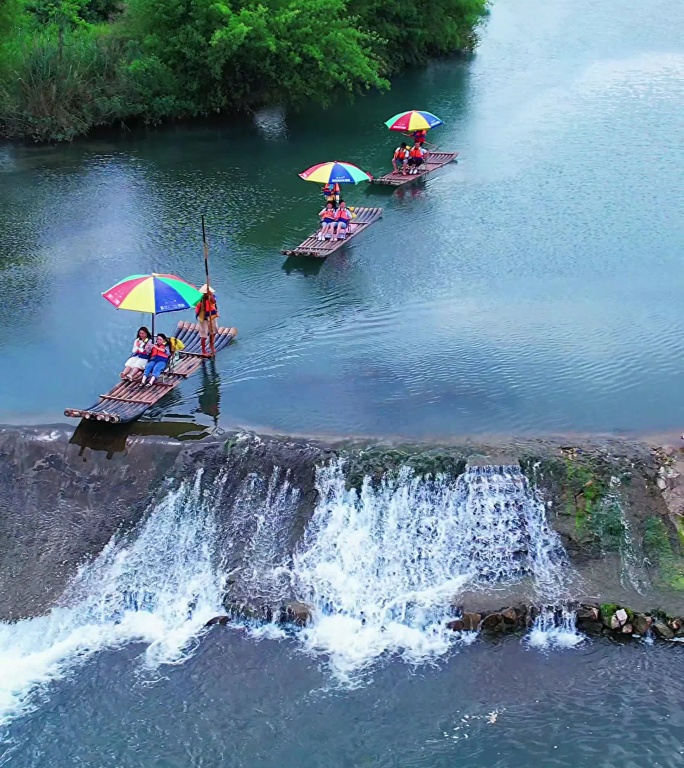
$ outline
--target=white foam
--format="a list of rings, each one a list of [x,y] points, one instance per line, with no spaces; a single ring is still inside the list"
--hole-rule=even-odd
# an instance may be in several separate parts
[[[550,607],[541,611],[528,635],[525,640],[530,647],[541,649],[566,649],[573,648],[584,642],[586,637],[577,630],[575,613],[564,609],[559,612]]]
[[[443,477],[416,477],[407,468],[375,487],[366,478],[360,491],[346,489],[342,463],[335,463],[320,470],[317,483],[320,499],[293,565],[294,580],[300,599],[314,607],[313,621],[300,633],[306,648],[314,654],[325,654],[334,673],[347,680],[385,654],[397,654],[411,663],[431,660],[444,654],[457,643],[472,643],[473,633],[454,633],[445,626],[455,616],[452,605],[464,588],[475,589],[531,578],[544,596],[557,593],[563,583],[566,560],[556,534],[548,528],[543,503],[534,496],[518,467],[471,468],[456,481]]]
[[[101,649],[115,647],[134,641],[147,643],[142,663],[149,667],[182,662],[190,651],[191,641],[220,607],[223,583],[212,561],[210,544],[216,531],[210,506],[202,496],[199,473],[194,484],[183,484],[179,490],[169,493],[153,508],[133,541],[113,540],[93,562],[82,567],[59,605],[46,616],[0,625],[0,725],[33,708],[38,692]]]

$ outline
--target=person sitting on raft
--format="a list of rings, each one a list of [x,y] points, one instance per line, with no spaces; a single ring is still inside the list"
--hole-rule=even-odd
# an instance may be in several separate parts
[[[420,167],[424,161],[425,150],[423,150],[419,144],[415,144],[413,148],[410,150],[408,163],[410,167],[409,173],[415,174],[419,172]]]
[[[156,380],[161,374],[167,366],[170,356],[170,346],[168,338],[163,334],[159,333],[156,337],[155,342],[151,348],[149,359],[145,367],[143,376],[141,381],[141,385],[153,386]]]
[[[336,222],[335,215],[335,210],[332,203],[328,202],[325,207],[319,212],[319,216],[321,219],[321,229],[318,235],[318,240],[324,240],[329,237],[332,238],[334,234],[334,227]]]
[[[132,349],[132,355],[127,360],[124,368],[120,376],[122,379],[126,379],[131,382],[140,377],[149,359],[152,342],[150,331],[145,327],[140,327],[137,332]]]
[[[406,175],[409,156],[409,150],[406,142],[402,142],[400,146],[395,150],[392,162],[393,170],[395,173],[399,173],[398,165],[401,164],[401,171],[402,175]]]
[[[335,213],[335,217],[336,223],[334,240],[345,239],[346,237],[351,220],[354,215],[346,206],[345,200],[340,200],[340,206]]]
[[[199,289],[203,295],[202,299],[198,302],[195,308],[195,313],[198,324],[202,351],[203,355],[208,356],[206,344],[207,339],[210,339],[211,354],[214,353],[212,338],[218,333],[218,320],[219,314],[214,290],[205,284]]]

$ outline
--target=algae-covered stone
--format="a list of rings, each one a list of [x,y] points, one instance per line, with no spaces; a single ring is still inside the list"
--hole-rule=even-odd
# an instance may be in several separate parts
[[[619,624],[617,626],[613,626],[615,614],[619,607],[617,604],[606,603],[600,605],[600,612],[601,620],[605,627],[609,629],[615,629]]]

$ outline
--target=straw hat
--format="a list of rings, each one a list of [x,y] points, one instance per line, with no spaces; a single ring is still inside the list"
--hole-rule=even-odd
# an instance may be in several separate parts
[[[215,294],[215,290],[212,288],[207,286],[206,282],[205,284],[203,284],[199,290],[202,294],[206,294],[208,292],[212,292],[210,293]]]

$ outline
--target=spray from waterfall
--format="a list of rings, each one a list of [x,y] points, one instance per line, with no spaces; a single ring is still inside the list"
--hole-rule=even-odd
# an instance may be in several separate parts
[[[314,607],[314,622],[301,633],[308,650],[327,655],[335,672],[346,680],[384,654],[399,654],[409,662],[423,661],[444,654],[454,643],[454,634],[445,626],[454,616],[453,606],[462,590],[488,590],[518,582],[528,582],[540,600],[552,601],[564,592],[568,561],[557,535],[548,526],[543,502],[536,497],[518,466],[472,467],[455,480],[446,476],[416,476],[408,467],[374,485],[367,477],[359,490],[346,488],[343,463],[336,462],[319,470],[317,483],[319,501],[301,545],[294,557],[293,571],[298,597]]]
[[[211,548],[216,534],[216,522],[212,512],[212,495],[202,491],[200,471],[193,482],[182,484],[177,490],[169,492],[150,510],[145,521],[134,538],[113,539],[94,561],[82,567],[57,606],[46,615],[0,626],[0,725],[33,707],[38,692],[101,649],[138,641],[148,644],[142,660],[147,667],[183,662],[190,650],[191,640],[220,607],[224,584],[213,560]]]

